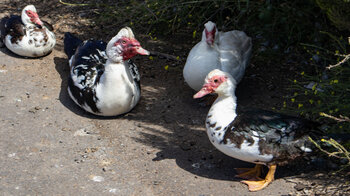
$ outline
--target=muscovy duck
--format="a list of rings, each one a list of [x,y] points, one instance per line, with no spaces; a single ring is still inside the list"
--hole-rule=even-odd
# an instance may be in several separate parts
[[[220,151],[229,156],[248,162],[257,164],[253,169],[241,168],[236,169],[238,176],[247,180],[242,182],[248,185],[250,191],[257,191],[262,189],[274,180],[274,175],[277,165],[282,165],[287,163],[312,151],[313,144],[309,141],[308,137],[318,137],[323,133],[317,128],[318,124],[308,120],[263,110],[251,110],[243,112],[239,114],[236,113],[236,106],[237,106],[235,93],[236,83],[235,79],[228,73],[215,69],[209,73],[201,90],[194,95],[194,98],[199,98],[211,93],[217,93],[218,97],[209,110],[206,120],[206,127],[208,136],[212,144]],[[261,173],[262,165],[268,165],[269,171],[264,179],[258,178]]]
[[[40,57],[46,55],[50,53],[54,47],[56,43],[56,38],[53,32],[53,27],[48,23],[44,21],[40,20],[34,5],[27,5],[22,11],[21,16],[12,15],[9,17],[5,17],[2,21],[3,25],[1,35],[1,39],[6,47],[14,53],[21,56],[28,57]]]
[[[140,78],[137,67],[130,59],[137,54],[144,55],[149,55],[149,52],[141,47],[140,43],[136,40],[132,31],[128,26],[119,31],[117,35],[112,38],[107,45],[105,42],[93,40],[82,41],[70,33],[65,33],[64,44],[64,49],[69,59],[70,71],[70,75],[68,81],[68,91],[70,96],[76,104],[87,111],[96,115],[105,116],[115,116],[129,112],[138,102],[140,98]]]
[[[183,75],[186,82],[192,89],[199,91],[203,84],[205,78],[210,71],[217,69],[230,73],[237,82],[241,80],[243,76],[251,55],[252,47],[251,38],[247,36],[244,32],[235,30],[227,32],[219,32],[216,27],[215,23],[210,21],[205,24],[205,28],[202,33],[202,40],[192,48],[187,58],[183,71]]]

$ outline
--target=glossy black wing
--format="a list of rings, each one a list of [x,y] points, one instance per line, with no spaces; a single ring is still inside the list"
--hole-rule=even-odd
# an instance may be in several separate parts
[[[75,53],[77,48],[81,45],[83,41],[77,37],[72,34],[68,32],[67,31],[64,35],[64,51],[68,57],[69,61],[71,58]]]
[[[107,57],[105,51],[107,45],[104,41],[87,40],[82,43],[77,49],[74,55],[71,60],[71,71],[70,76],[68,82],[69,87],[72,94],[80,105],[86,104],[95,112],[99,112],[99,111],[95,104],[98,99],[96,96],[96,86],[99,82],[100,78],[104,71],[104,64],[106,63]]]
[[[324,134],[318,129],[319,124],[308,120],[264,110],[251,110],[249,111],[243,112],[237,116],[235,120],[228,126],[222,143],[227,143],[228,140],[240,147],[243,142],[248,142],[249,145],[253,145],[256,141],[258,143],[260,154],[272,154],[274,158],[273,160],[278,163],[285,162],[293,159],[302,155],[306,152],[311,152],[313,146],[307,137],[312,136],[320,137]],[[259,140],[257,141],[253,140],[253,136]]]
[[[317,127],[319,126],[317,123],[304,119],[273,112],[264,110],[249,110],[238,115],[235,120],[231,125],[236,131],[247,132],[255,132],[262,138],[266,138],[268,142],[277,143],[287,143],[298,139],[306,135],[318,135],[322,134]]]

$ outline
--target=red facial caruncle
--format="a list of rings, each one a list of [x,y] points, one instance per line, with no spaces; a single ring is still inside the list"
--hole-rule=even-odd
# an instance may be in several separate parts
[[[207,44],[212,46],[214,44],[216,29],[216,28],[215,26],[212,30],[212,31],[209,32],[206,28],[205,30],[206,40]]]
[[[40,26],[43,25],[42,21],[40,20],[38,15],[37,13],[30,10],[26,10],[26,14],[27,14],[31,21],[32,22],[35,24],[40,25]]]
[[[122,56],[123,56],[123,60],[127,60],[138,54],[143,55],[149,55],[149,52],[141,47],[140,43],[135,39],[131,38],[123,37],[116,42],[113,44],[116,46],[120,45],[123,51]]]
[[[215,92],[215,91],[223,82],[227,81],[227,77],[222,75],[216,75],[209,79],[203,86],[201,90],[196,93],[193,97],[196,98],[200,98],[208,94]]]

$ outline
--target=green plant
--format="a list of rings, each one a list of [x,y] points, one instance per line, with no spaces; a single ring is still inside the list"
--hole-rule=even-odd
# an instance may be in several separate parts
[[[338,143],[338,142],[331,138],[329,140],[325,139],[321,139],[321,142],[323,142],[331,146],[336,150],[332,152],[330,152],[324,149],[315,141],[310,137],[309,136],[309,140],[320,150],[326,154],[330,157],[334,157],[340,159],[346,159],[348,163],[339,170],[336,172],[339,172],[350,166],[350,154],[348,150],[342,145]]]

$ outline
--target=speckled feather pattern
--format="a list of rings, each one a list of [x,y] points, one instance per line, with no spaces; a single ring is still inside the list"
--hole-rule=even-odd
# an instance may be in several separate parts
[[[320,137],[324,134],[318,129],[319,125],[316,123],[308,120],[269,111],[252,109],[236,113],[236,102],[235,89],[236,85],[235,81],[230,74],[216,69],[208,74],[204,90],[213,86],[213,78],[218,76],[227,78],[215,90],[218,95],[218,97],[209,110],[206,121],[207,134],[212,144],[219,150],[227,155],[244,161],[258,164],[273,165],[277,164],[282,165],[288,162],[304,155],[307,153],[312,152],[313,144],[309,141],[308,137]]]
[[[51,52],[56,43],[56,38],[53,32],[48,29],[52,29],[52,26],[45,21],[43,27],[39,27],[35,25],[24,25],[21,20],[21,17],[14,15],[7,19],[5,26],[5,31],[4,42],[7,48],[13,52],[21,56],[34,57],[38,57],[43,56]]]
[[[259,153],[262,155],[272,155],[273,158],[267,164],[284,164],[291,160],[304,155],[308,152],[312,151],[313,146],[308,138],[310,135],[314,136],[321,135],[315,123],[307,120],[263,110],[251,110],[240,113],[231,124],[227,127],[222,143],[227,144],[228,142],[235,143],[239,149],[243,143],[247,143],[249,146],[253,146],[257,141]]]
[[[68,80],[68,89],[71,95],[74,99],[77,104],[86,109],[96,113],[100,112],[96,105],[98,99],[96,95],[96,88],[104,71],[104,65],[107,61],[107,57],[105,53],[106,43],[102,41],[89,40],[82,43],[78,48],[76,53],[71,57],[70,62],[71,71],[70,72],[70,76]]]

